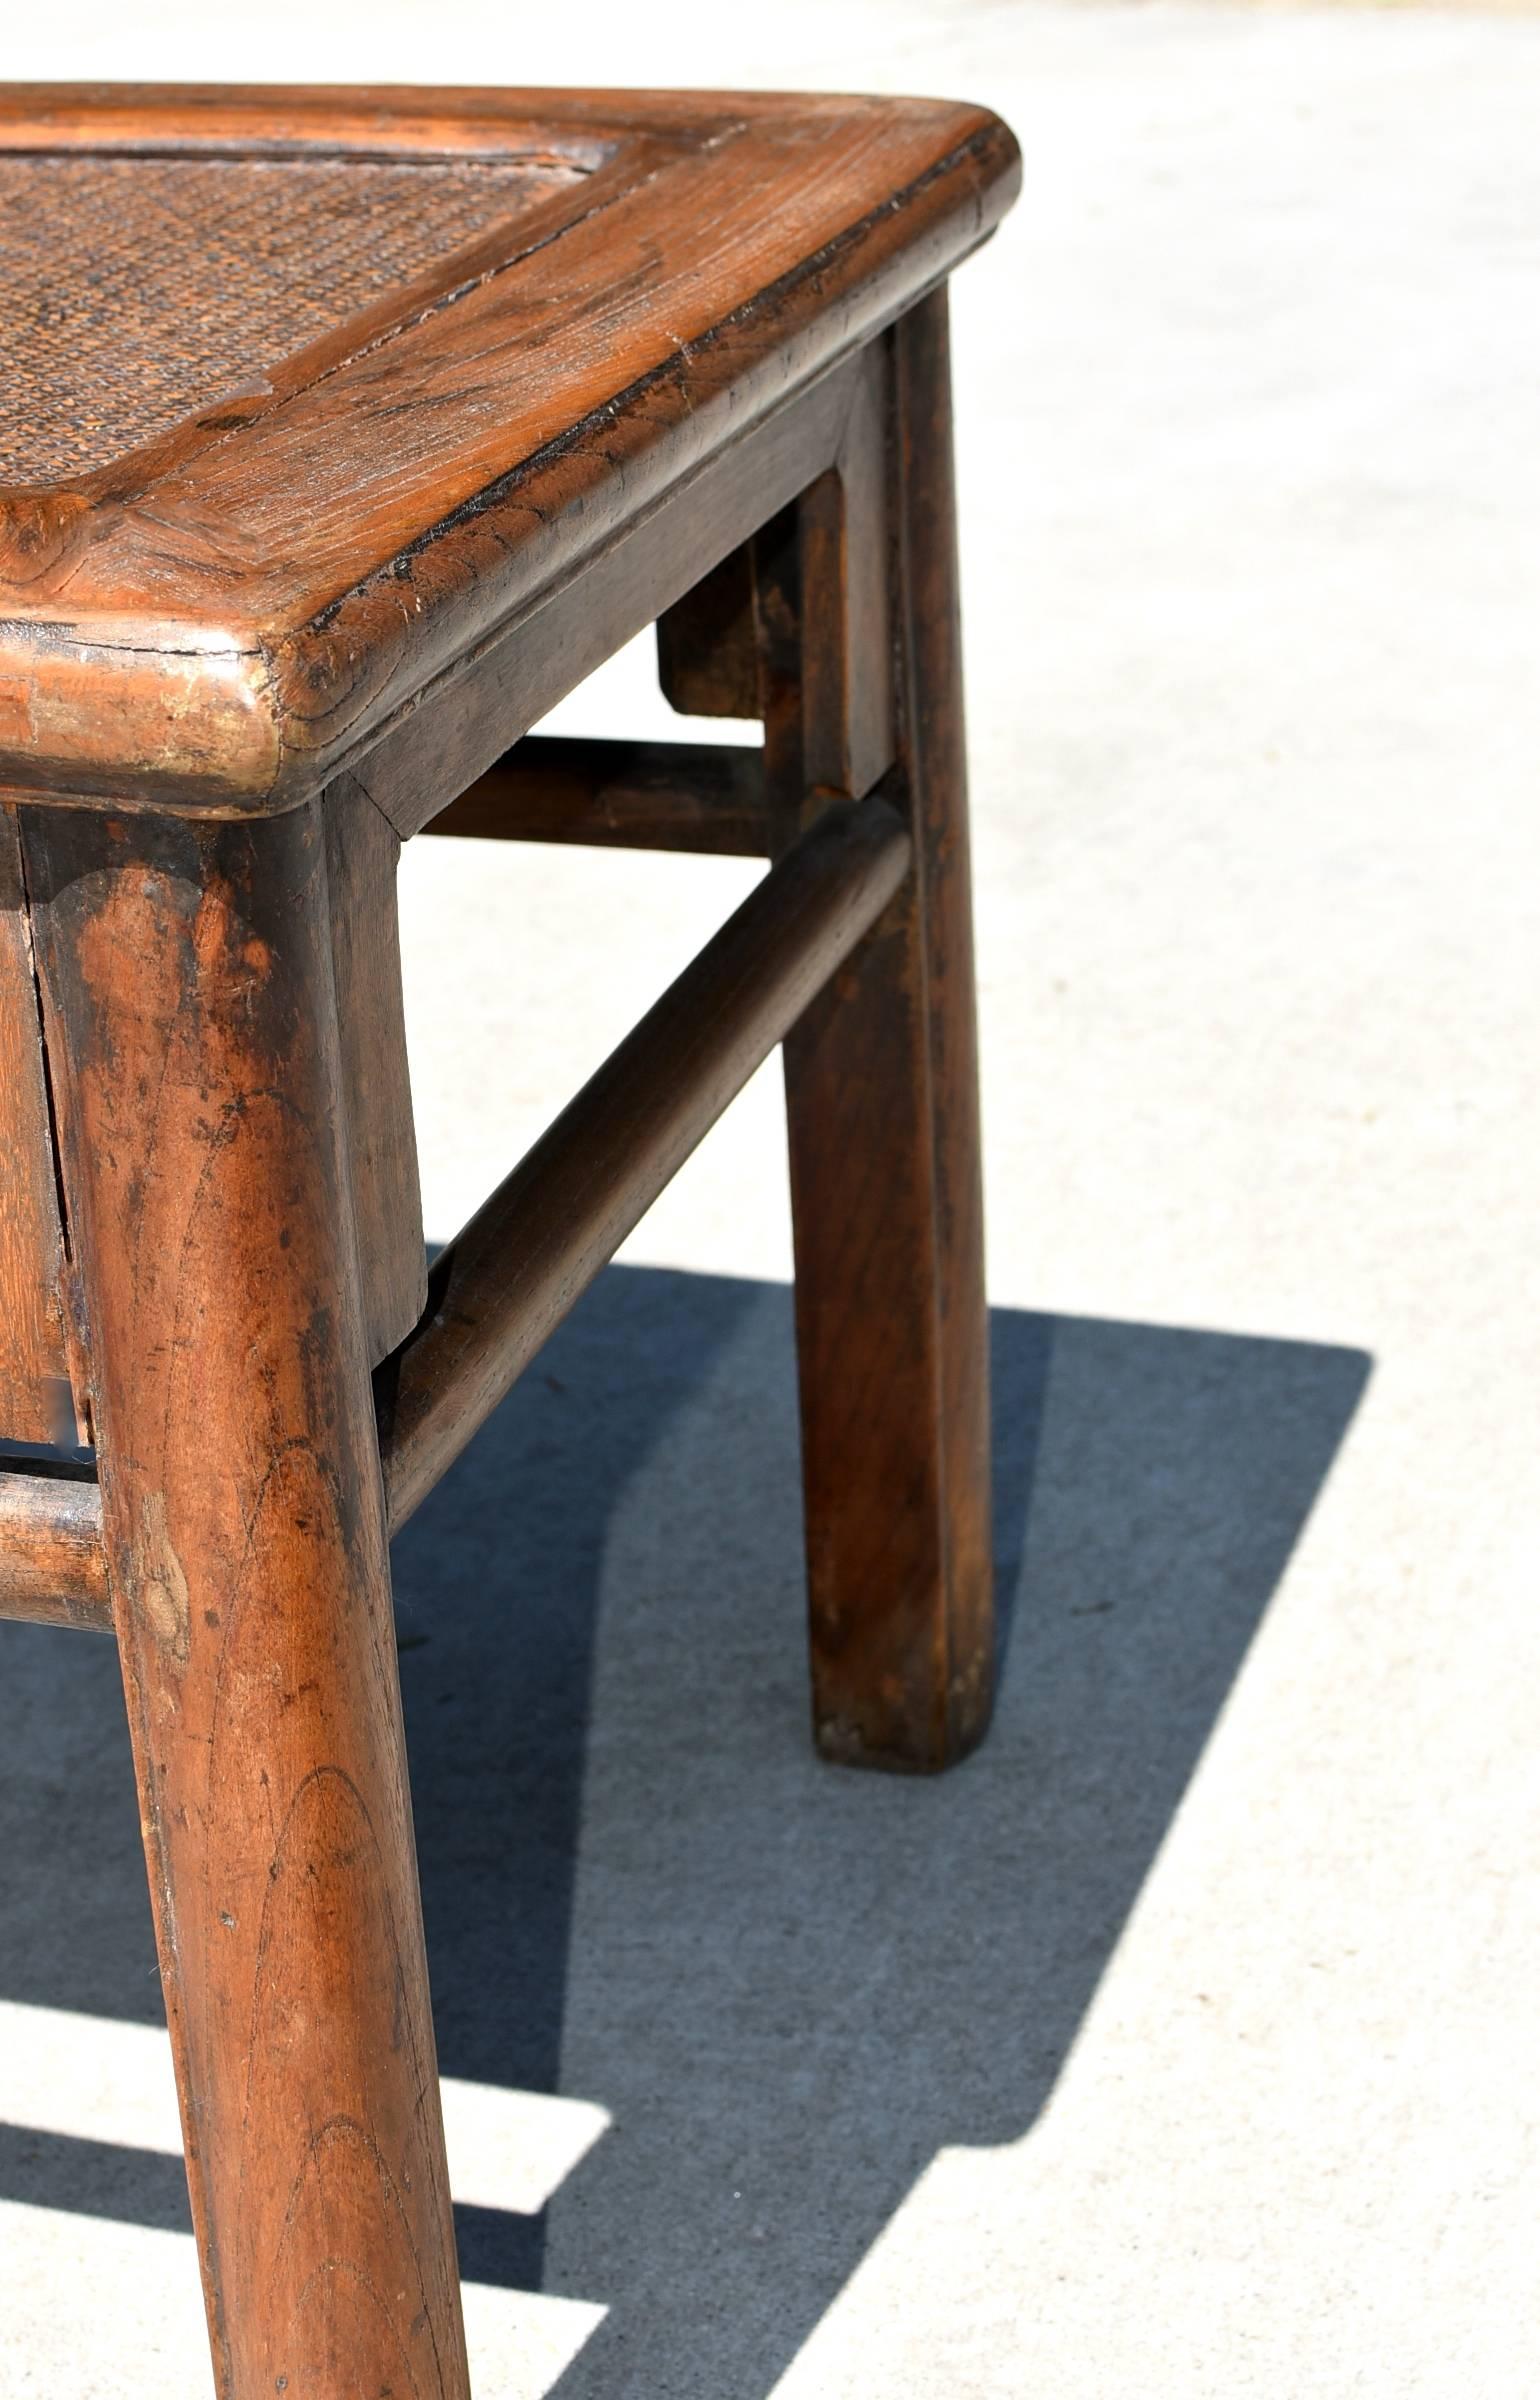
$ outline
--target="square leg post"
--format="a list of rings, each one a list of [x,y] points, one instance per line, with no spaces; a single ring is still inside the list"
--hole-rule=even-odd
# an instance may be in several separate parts
[[[947,303],[944,288],[920,303],[873,352],[838,465],[756,541],[756,602],[769,792],[778,836],[787,840],[837,793],[858,796],[884,773],[911,826],[916,867],[904,890],[789,1036],[784,1051],[790,1143],[815,1734],[823,1755],[844,1762],[934,1771],[965,1755],[986,1729],[992,1700],[994,1637],[988,1445],[988,1386],[974,988],[952,462]]]
[[[220,2400],[469,2400],[396,1671],[385,1523],[349,1184],[320,806],[265,821],[209,824],[33,808],[23,830],[63,1154],[69,1239],[83,1294],[109,1565]]]

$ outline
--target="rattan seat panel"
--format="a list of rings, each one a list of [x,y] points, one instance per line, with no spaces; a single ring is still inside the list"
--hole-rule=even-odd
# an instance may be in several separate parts
[[[28,153],[0,158],[0,483],[32,487],[92,473],[231,393],[255,388],[282,361],[346,324],[360,309],[406,287],[489,229],[570,187],[583,170],[558,160],[451,163],[403,160],[121,157]]]

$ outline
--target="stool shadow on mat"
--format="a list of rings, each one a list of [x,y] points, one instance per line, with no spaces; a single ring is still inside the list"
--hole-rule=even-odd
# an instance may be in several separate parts
[[[614,2120],[538,2218],[463,2208],[458,2221],[466,2276],[600,2302],[608,2313],[553,2389],[561,2400],[607,2400],[660,2390],[763,2400],[939,2149],[1019,2140],[1043,2107],[1150,1865],[1353,1415],[1370,1362],[1345,1348],[998,1310],[993,1315],[997,1553],[1006,1652],[996,1725],[978,1757],[935,1782],[853,1774],[819,1765],[808,1742],[791,1302],[785,1288],[657,1270],[611,1267],[395,1546],[401,1657],[441,2062],[447,2076],[598,2101]],[[160,2013],[128,1757],[111,1646],[6,1625],[0,1730],[0,1998],[145,2020]],[[187,2221],[169,2161],[0,2129],[0,2196],[158,2224]]]

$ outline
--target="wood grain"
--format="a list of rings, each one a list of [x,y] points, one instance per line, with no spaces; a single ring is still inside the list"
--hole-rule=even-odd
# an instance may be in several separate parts
[[[0,805],[0,1438],[21,1442],[69,1444],[76,1436],[61,1294],[64,1253],[27,906],[15,812]]]
[[[746,543],[732,552],[657,619],[657,639],[660,687],[672,707],[683,714],[751,720],[759,716],[758,660],[755,630],[752,556]]]
[[[0,86],[0,188],[31,225],[25,273],[0,250],[0,309],[47,288],[46,192],[97,195],[73,231],[103,271],[70,276],[82,336],[17,350],[0,571],[0,1437],[57,1438],[68,1377],[95,1434],[101,1479],[0,1462],[0,1611],[118,1635],[220,2400],[469,2400],[393,1645],[386,1544],[770,1046],[786,1037],[817,1740],[831,1758],[932,1769],[964,1753],[987,1722],[993,1653],[978,1124],[944,279],[1010,206],[1020,161],[998,118],[954,103],[757,95]],[[774,856],[769,874],[425,1277],[394,912],[399,841],[432,822],[448,835],[634,841]],[[689,708],[763,717],[763,754],[525,741],[532,725],[629,638],[659,618],[664,685]],[[241,189],[319,265],[313,290],[238,258],[222,289],[209,226],[136,243],[167,287],[140,307],[105,192],[137,229],[177,192]],[[428,179],[455,216],[406,226],[374,266],[336,253],[337,213],[371,186],[423,197]]]
[[[450,668],[366,748],[354,772],[404,837],[420,829],[624,643],[643,631],[687,588],[702,559],[717,557],[739,544],[837,456],[853,401],[858,362],[846,362],[793,394],[747,433],[714,453],[703,467],[656,506],[640,508],[553,593],[544,594]],[[581,469],[567,500],[581,502]]]
[[[324,810],[328,868],[328,902],[353,1207],[362,1282],[366,1340],[371,1363],[377,1363],[400,1343],[422,1315],[427,1295],[426,1252],[404,1013],[397,891],[400,838],[358,785],[346,779],[328,793]]]
[[[765,857],[770,848],[762,755],[756,748],[529,736],[429,823],[427,833],[464,838],[525,840]]]
[[[531,217],[505,260],[297,381],[275,369],[273,394],[189,431],[111,491],[62,487],[0,499],[0,674],[30,731],[0,743],[0,786],[124,804],[133,797],[227,814],[293,805],[344,769],[447,669],[569,581],[604,546],[796,388],[866,340],[988,233],[1012,198],[1019,166],[1010,134],[987,113],[940,103],[670,95],[633,109],[616,95],[480,95],[471,113],[544,128],[551,149],[597,138],[605,155],[536,240]],[[176,103],[110,96],[100,130],[115,141],[219,142],[282,143],[302,118],[310,157],[324,140],[324,111],[278,94],[256,104],[197,92]],[[167,663],[196,656],[222,687],[217,709],[167,710]],[[392,102],[403,142],[440,138],[457,113],[448,97],[403,94]],[[70,103],[16,95],[11,112],[17,147],[57,140]],[[82,644],[110,653],[121,706],[113,723],[71,665]],[[97,102],[82,92],[73,109],[86,143]],[[386,111],[376,141],[388,153],[395,137]],[[359,103],[342,112],[356,141]],[[715,562],[697,555],[691,582]]]
[[[923,943],[926,1065],[929,1101],[939,1493],[945,1544],[945,1729],[936,1749],[950,1760],[981,1740],[992,1712],[996,1663],[995,1585],[991,1505],[989,1323],[986,1295],[977,1015],[956,504],[949,295],[944,285],[919,304],[894,330],[895,430],[892,463],[899,601],[900,759],[910,792],[909,824],[916,850],[917,944]]]
[[[418,1506],[680,1165],[896,891],[908,865],[909,841],[890,807],[874,796],[858,806],[832,810],[791,849],[628,1036],[434,1265],[432,1313],[379,1380],[386,1490],[393,1527]]]
[[[870,745],[889,747],[868,706],[872,689],[893,694],[898,789],[914,842],[914,871],[898,900],[808,1011],[785,1045],[816,1741],[830,1759],[925,1772],[947,1766],[980,1739],[990,1712],[994,1654],[984,1295],[971,934],[943,291],[902,321],[885,349],[890,397],[863,418],[865,450],[819,484],[755,545],[770,804],[788,840]],[[895,692],[884,665],[896,647],[902,676]],[[891,584],[882,588],[873,561],[891,561]]]
[[[468,2400],[397,1687],[384,1517],[347,1177],[322,830],[314,810],[255,827],[197,827],[68,811],[30,812],[22,822],[73,1221],[78,1224],[99,1430],[105,1534],[220,2400],[393,2391],[420,2400]]]
[[[52,1476],[0,1461],[0,1617],[107,1631],[112,1629],[99,1491],[94,1479]]]

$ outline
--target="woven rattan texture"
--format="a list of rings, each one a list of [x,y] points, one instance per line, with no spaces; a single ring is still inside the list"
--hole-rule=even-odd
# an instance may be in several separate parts
[[[274,367],[381,296],[402,288],[501,219],[519,215],[569,184],[580,171],[557,162],[479,164],[29,155],[0,157],[0,483],[34,486],[88,473],[167,431],[190,412],[260,383]]]

